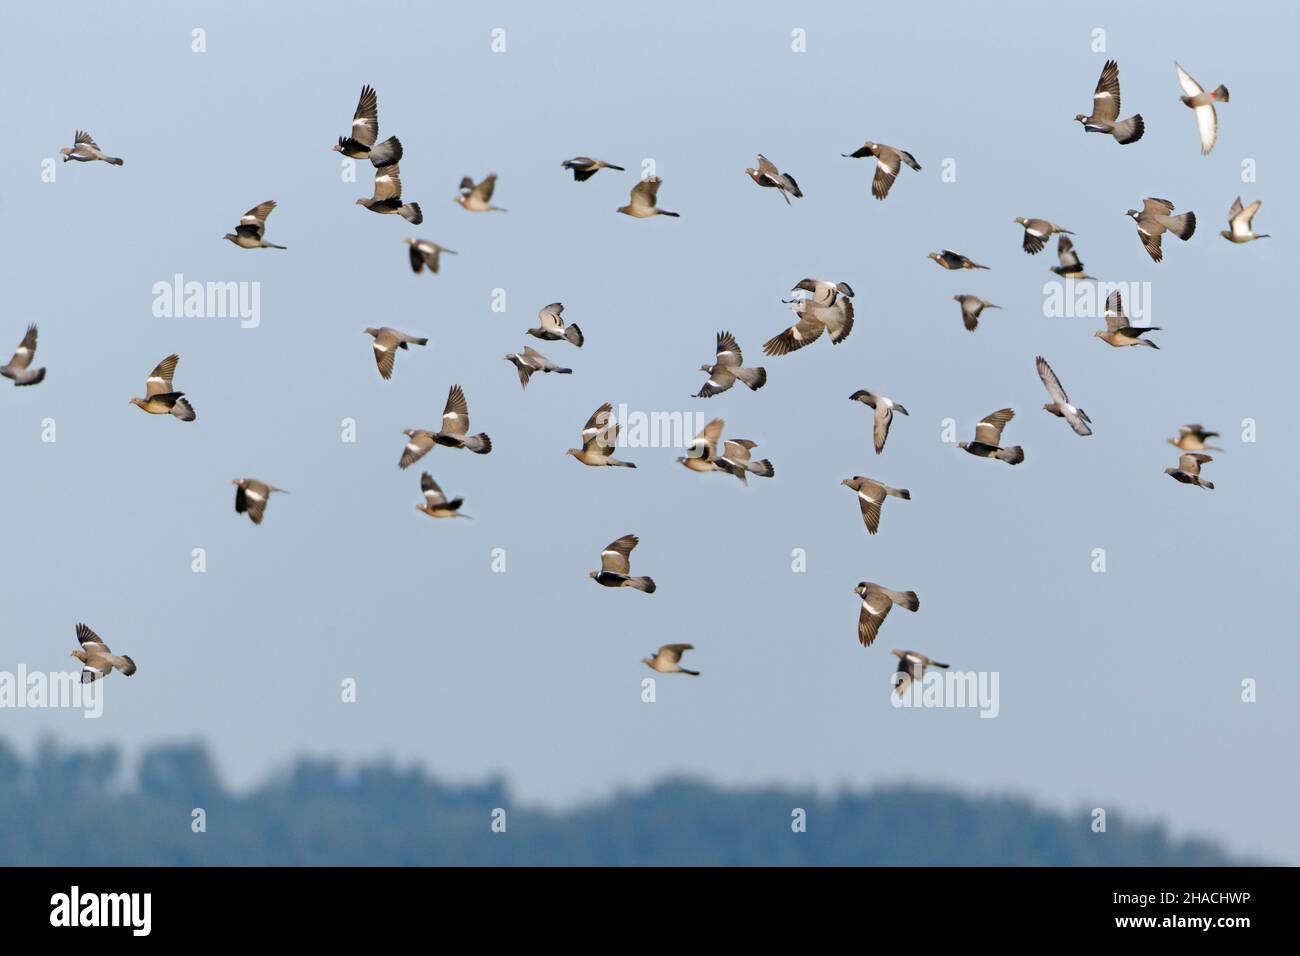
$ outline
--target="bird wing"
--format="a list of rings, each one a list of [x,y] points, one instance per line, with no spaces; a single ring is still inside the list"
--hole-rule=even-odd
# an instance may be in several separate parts
[[[88,626],[82,623],[78,623],[75,629],[79,644],[90,654],[92,649],[86,645],[96,645],[93,649],[95,653],[105,655],[111,653],[108,647],[96,633]]]
[[[1058,403],[1069,404],[1069,400],[1058,378],[1048,363],[1042,356],[1037,356],[1036,361],[1036,366],[1039,376],[1053,401]]]
[[[799,349],[817,340],[825,329],[825,323],[810,310],[804,310],[796,323],[764,344],[763,353],[770,356],[780,356]]]
[[[1202,464],[1214,461],[1211,456],[1199,453],[1188,453],[1181,456],[1179,460],[1179,470],[1188,475],[1194,476],[1199,475]]]
[[[1176,61],[1175,65],[1179,83],[1185,94],[1189,97],[1195,97],[1205,92],[1198,82],[1182,69]]]
[[[969,331],[975,331],[978,325],[979,316],[984,306],[984,302],[973,296],[965,296],[960,301],[963,323],[964,327]]]
[[[427,471],[421,474],[421,488],[426,501],[426,506],[432,508],[446,503],[447,499],[440,487]]]
[[[1112,123],[1117,120],[1121,111],[1121,99],[1118,67],[1116,61],[1108,60],[1104,66],[1095,90],[1093,113],[1095,117]]]
[[[612,403],[604,403],[593,412],[582,431],[582,437],[585,447],[590,447],[592,443],[600,438],[602,432],[606,431],[610,419],[612,415]],[[602,445],[608,442],[601,442]]]
[[[476,199],[484,203],[490,202],[494,190],[497,177],[496,173],[491,173],[472,189],[472,196]]]
[[[1156,216],[1169,216],[1174,210],[1174,204],[1167,200],[1156,198],[1145,198],[1143,205],[1143,217]]]
[[[1115,332],[1128,326],[1127,318],[1124,313],[1121,293],[1117,290],[1111,292],[1107,298],[1105,319],[1107,324],[1108,331]]]
[[[685,651],[694,650],[693,645],[682,643],[661,646],[657,652],[657,656],[661,657],[670,663],[676,663],[680,662],[682,655]]]
[[[872,195],[879,200],[885,199],[900,170],[900,158],[898,153],[889,147],[880,146],[877,153],[877,165],[872,184]]]
[[[37,345],[38,330],[36,324],[30,324],[24,337],[9,363],[9,367],[14,370],[22,370],[27,368],[33,361]]]
[[[276,201],[266,201],[252,208],[241,217],[240,225],[255,225],[264,230],[266,220],[277,205]]]
[[[726,440],[723,446],[723,457],[733,462],[740,463],[747,463],[751,460],[750,449],[756,446],[756,443],[746,440]]]
[[[782,178],[780,171],[772,162],[760,153],[757,157],[759,173],[779,183]]]
[[[881,453],[885,445],[893,415],[892,408],[882,401],[877,401],[875,408],[873,433],[874,447],[877,454]]]
[[[543,329],[555,332],[563,332],[565,324],[561,316],[564,308],[563,304],[558,302],[547,305],[539,312],[539,320]]]
[[[657,177],[649,177],[640,181],[632,188],[630,202],[633,207],[655,208],[657,203],[657,193],[662,181]]]
[[[876,482],[867,479],[862,481],[858,493],[860,508],[864,522],[870,534],[876,534],[881,520],[881,508],[885,495],[883,486]]]
[[[434,447],[434,442],[431,436],[426,432],[419,432],[410,437],[399,461],[399,467],[405,469],[428,453]]]
[[[692,442],[687,451],[688,457],[698,457],[706,459],[715,459],[717,452],[717,445],[725,425],[724,419],[715,419],[706,424],[700,433]]]
[[[391,378],[394,369],[396,346],[396,337],[389,332],[382,332],[374,338],[372,345],[377,366],[382,378],[386,380]]]
[[[723,331],[718,333],[716,339],[716,364],[721,366],[736,367],[743,365],[743,355],[734,337],[730,332]]]
[[[98,150],[98,146],[88,132],[78,130],[74,134],[74,144],[84,144]]]
[[[460,385],[453,385],[450,390],[442,418],[442,431],[447,434],[458,436],[462,436],[468,433],[469,421],[467,401]]]
[[[172,381],[180,357],[176,354],[172,354],[162,360],[155,368],[147,380],[146,385],[146,397],[151,399],[154,395],[174,392]]]
[[[1237,196],[1230,209],[1228,216],[1230,225],[1235,225],[1235,222],[1239,214],[1242,213],[1243,209],[1240,196]]]
[[[976,428],[975,441],[987,445],[998,447],[1001,441],[1001,434],[1006,425],[1016,415],[1011,408],[1003,408],[987,416],[979,422]]]
[[[1058,239],[1058,260],[1061,267],[1066,270],[1081,270],[1083,267],[1079,257],[1074,251],[1072,242],[1066,235],[1060,235]]]
[[[870,646],[875,640],[880,627],[892,608],[893,603],[884,590],[874,585],[868,585],[866,595],[862,600],[862,607],[860,612],[858,632],[860,643],[864,646]]]
[[[602,570],[627,575],[630,571],[629,557],[631,552],[639,542],[639,538],[635,535],[625,535],[610,543],[601,554]]]
[[[400,199],[402,189],[401,185],[399,164],[394,164],[376,168],[374,184],[374,193],[372,201],[380,201],[392,199]]]
[[[353,117],[351,138],[367,148],[376,142],[379,128],[378,123],[377,96],[376,91],[366,84],[361,92],[358,104]]]

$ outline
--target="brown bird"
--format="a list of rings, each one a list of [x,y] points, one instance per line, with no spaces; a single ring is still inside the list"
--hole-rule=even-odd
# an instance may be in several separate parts
[[[416,509],[426,514],[432,518],[452,518],[456,517],[467,518],[471,517],[458,512],[463,503],[463,498],[457,498],[449,501],[441,489],[428,472],[424,472],[421,476],[421,488],[426,502],[416,505]]]
[[[378,135],[378,121],[377,94],[373,88],[367,85],[363,87],[354,115],[350,137],[338,137],[338,143],[330,149],[353,159],[369,159],[376,168],[394,164],[402,158],[403,148],[397,137],[391,137],[379,146],[375,145]]]
[[[91,683],[107,676],[116,668],[125,676],[133,676],[138,669],[131,657],[124,655],[113,655],[107,646],[94,631],[84,624],[78,623],[75,629],[81,649],[70,653],[82,663],[81,684]]]
[[[954,300],[959,302],[961,308],[963,325],[969,332],[974,332],[978,326],[980,317],[984,309],[989,308],[1000,309],[1001,307],[974,295],[965,294],[953,296]]]
[[[1221,236],[1235,243],[1243,243],[1269,237],[1269,234],[1254,234],[1252,226],[1253,220],[1262,205],[1261,201],[1256,201],[1244,208],[1239,195],[1230,209],[1229,216],[1229,229],[1220,231]]]
[[[711,397],[728,390],[738,381],[755,391],[763,387],[767,380],[767,374],[764,367],[748,368],[743,367],[743,356],[740,348],[731,333],[725,331],[717,333],[716,341],[716,362],[712,365],[702,365],[699,370],[708,374],[709,378],[695,397]]]
[[[1119,144],[1126,145],[1140,140],[1145,132],[1144,121],[1139,113],[1122,122],[1118,120],[1121,109],[1121,99],[1118,67],[1116,61],[1110,59],[1105,63],[1095,90],[1092,115],[1077,114],[1074,120],[1081,123],[1086,132],[1095,132],[1112,135]]]
[[[945,249],[938,253],[931,253],[926,256],[933,260],[946,270],[975,269],[989,270],[989,267],[975,263],[965,256],[950,250]]]
[[[619,424],[611,424],[612,408],[611,403],[604,403],[591,415],[583,429],[582,434],[583,447],[567,449],[566,455],[570,455],[585,465],[636,468],[634,463],[622,461],[612,458],[611,454],[615,447],[620,428]]]
[[[876,638],[881,625],[895,604],[913,612],[919,610],[919,599],[914,591],[898,592],[871,582],[860,582],[853,590],[861,599],[861,606],[858,629],[858,638],[863,647],[869,647]]]
[[[497,178],[496,173],[491,173],[476,185],[472,178],[467,176],[462,179],[458,196],[452,198],[465,209],[472,212],[508,211],[502,208],[492,205],[491,200]]]
[[[1091,435],[1090,420],[1086,412],[1070,403],[1067,395],[1054,371],[1042,356],[1037,356],[1036,367],[1040,378],[1053,401],[1043,406],[1046,411],[1055,416],[1065,419],[1074,431],[1081,436]]]
[[[89,162],[98,160],[117,166],[124,166],[124,161],[120,158],[108,156],[101,151],[88,132],[77,130],[74,136],[74,146],[62,148],[60,152],[65,163],[69,161]]]
[[[419,203],[403,203],[401,196],[402,188],[399,165],[395,162],[375,169],[374,194],[369,198],[359,198],[354,202],[377,214],[397,214],[412,224],[418,225],[424,221]]]
[[[1206,440],[1212,437],[1221,437],[1219,432],[1206,430],[1200,423],[1178,427],[1179,435],[1177,439],[1167,439],[1167,442],[1184,451],[1191,452],[1214,451],[1222,451],[1222,448],[1206,445]]]
[[[873,437],[876,454],[882,453],[888,435],[894,412],[910,415],[905,407],[884,396],[877,395],[867,390],[859,389],[849,396],[850,400],[858,401],[874,409],[874,420]]]
[[[403,432],[409,440],[399,461],[399,467],[405,469],[428,453],[436,445],[457,448],[465,448],[477,454],[488,454],[492,449],[492,442],[487,434],[468,435],[469,421],[467,401],[460,385],[453,385],[450,390],[442,418],[441,430],[437,432],[409,428]]]
[[[563,340],[581,348],[585,340],[580,328],[575,324],[567,325],[561,317],[565,307],[562,303],[556,302],[543,307],[538,314],[540,325],[536,328],[526,330],[526,334],[547,341],[558,341]]]
[[[900,659],[895,677],[895,693],[901,697],[907,690],[913,681],[921,681],[926,667],[934,667],[942,669],[948,669],[949,665],[932,659],[923,654],[913,651],[901,651],[896,649],[891,652]]]
[[[413,272],[419,274],[425,266],[434,274],[439,272],[440,254],[458,254],[454,251],[430,241],[409,238],[404,241],[409,245],[409,259]]]
[[[748,439],[730,439],[723,442],[723,453],[716,461],[718,469],[738,478],[742,484],[747,484],[747,473],[769,478],[774,476],[774,468],[769,460],[751,461],[751,452],[758,444]]]
[[[146,398],[130,398],[130,403],[151,414],[170,414],[184,422],[193,422],[197,415],[188,400],[183,397],[185,393],[174,390],[172,381],[179,359],[178,354],[172,354],[162,360],[151,373],[146,383]]]
[[[1090,280],[1094,278],[1086,275],[1083,264],[1074,249],[1071,241],[1066,235],[1061,235],[1058,240],[1058,265],[1051,267],[1052,271],[1063,278],[1078,280]]]
[[[589,572],[589,576],[602,586],[614,588],[630,587],[649,594],[656,591],[656,583],[648,576],[630,577],[630,553],[639,544],[639,537],[629,533],[610,543],[601,554],[602,570]]]
[[[675,218],[679,217],[679,213],[663,210],[657,207],[657,194],[662,182],[658,177],[649,177],[639,181],[631,190],[629,204],[619,208],[615,211],[636,218],[648,218],[662,215]]]
[[[642,659],[642,662],[654,670],[661,673],[680,673],[692,676],[698,676],[699,672],[686,669],[679,666],[682,655],[685,651],[694,650],[693,644],[668,644],[660,647],[656,654]]]
[[[511,362],[516,368],[522,387],[526,388],[532,375],[539,372],[545,373],[572,374],[572,369],[559,367],[529,346],[525,346],[523,353],[514,353],[506,355],[504,359]]]
[[[272,492],[289,493],[285,490],[254,479],[245,478],[232,480],[237,489],[235,499],[235,510],[237,514],[247,513],[253,523],[259,526],[263,519],[269,496]]]
[[[601,169],[608,169],[625,172],[624,167],[583,156],[567,160],[562,163],[562,167],[572,171],[575,181],[582,182],[592,177]]]
[[[1108,328],[1104,331],[1095,331],[1094,335],[1113,347],[1140,346],[1158,349],[1157,344],[1140,337],[1149,332],[1159,330],[1161,327],[1135,327],[1131,325],[1128,318],[1124,313],[1121,293],[1115,289],[1107,298],[1105,318]]]
[[[846,295],[838,295],[830,306],[821,304],[812,298],[798,299],[789,305],[798,317],[796,323],[783,332],[769,339],[763,346],[763,353],[770,356],[782,356],[802,348],[818,339],[827,330],[832,345],[837,345],[851,334],[854,321],[854,310],[852,299]]]
[[[696,472],[722,472],[731,474],[747,485],[747,474],[752,473],[764,477],[773,477],[774,469],[769,460],[750,462],[750,453],[757,443],[744,439],[727,440],[724,444],[720,455],[718,446],[725,423],[723,419],[714,419],[708,423],[690,445],[685,456],[678,457],[677,461],[689,470]]]
[[[1013,221],[1024,228],[1024,233],[1022,247],[1027,254],[1034,255],[1041,251],[1052,235],[1061,234],[1073,235],[1073,232],[1043,219],[1030,219],[1023,217],[1018,217]]]
[[[791,291],[805,291],[809,293],[812,300],[820,305],[828,306],[833,305],[840,296],[854,297],[855,293],[851,286],[846,282],[833,283],[829,281],[812,278],[804,278],[793,287]],[[796,300],[781,300],[786,304],[791,304]]]
[[[1146,198],[1141,211],[1130,209],[1125,214],[1135,220],[1141,242],[1154,262],[1162,262],[1161,238],[1164,232],[1169,231],[1183,241],[1190,239],[1196,229],[1196,217],[1194,212],[1187,212],[1175,217],[1171,215],[1174,209],[1173,204],[1167,200],[1152,198]]]
[[[35,354],[37,346],[38,330],[36,324],[30,324],[22,341],[9,362],[0,368],[0,375],[13,381],[15,386],[28,386],[37,384],[45,379],[46,368],[31,370],[30,366]]]
[[[1014,466],[1024,461],[1024,453],[1020,446],[1000,448],[1001,434],[1006,425],[1016,415],[1011,408],[1003,408],[987,416],[977,424],[974,441],[958,443],[958,447],[975,456],[998,459]]]
[[[787,205],[791,205],[790,194],[802,199],[803,194],[793,176],[783,173],[761,154],[757,154],[758,169],[747,168],[743,171],[759,186],[769,188],[776,188],[785,200]]]
[[[389,327],[368,328],[363,331],[374,339],[373,350],[378,369],[383,379],[388,380],[393,375],[396,349],[408,350],[409,343],[419,346],[427,346],[428,338],[416,337]]]
[[[1197,453],[1186,453],[1180,456],[1178,468],[1165,468],[1164,473],[1169,475],[1179,482],[1198,486],[1212,491],[1215,486],[1212,482],[1206,481],[1200,477],[1201,466],[1214,460],[1208,455]]]
[[[870,155],[878,161],[872,184],[872,195],[879,200],[884,200],[900,171],[903,162],[915,171],[920,171],[921,167],[910,153],[888,146],[867,141],[851,154],[841,154],[847,158],[864,158]]]
[[[867,477],[856,476],[851,479],[845,479],[840,483],[854,491],[858,496],[862,517],[869,534],[874,535],[878,532],[881,515],[881,508],[886,497],[892,496],[907,500],[911,499],[910,491],[906,489],[896,489],[885,485]]]
[[[244,249],[266,248],[286,249],[287,247],[266,242],[264,238],[266,220],[277,205],[275,201],[266,201],[251,209],[241,218],[234,233],[228,233],[222,237]]]

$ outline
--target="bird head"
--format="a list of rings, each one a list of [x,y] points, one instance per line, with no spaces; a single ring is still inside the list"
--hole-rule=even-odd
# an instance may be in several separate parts
[[[229,241],[233,243],[237,242],[237,235],[230,233],[226,233],[222,238]]]
[[[403,434],[409,438],[413,438],[415,435],[415,431],[412,429],[407,429],[403,431]]]
[[[1051,403],[1042,405],[1043,409],[1049,412],[1049,413],[1056,414]]]
[[[363,330],[363,334],[367,334],[373,337],[377,337],[380,331],[372,327],[368,327]]]
[[[841,485],[853,487],[853,479],[845,479],[841,481]]]
[[[143,407],[144,407],[145,403],[143,399],[137,398],[131,398],[128,403]]]
[[[861,597],[865,597],[867,590],[867,582],[860,582],[853,590],[853,592]]]
[[[711,366],[706,364],[699,367],[699,371],[707,373],[711,373]]]
[[[341,145],[336,144],[331,147],[331,151],[338,152],[342,152]]]
[[[1221,230],[1219,234],[1224,238],[1231,240],[1232,236],[1231,232],[1227,230]]]
[[[1014,219],[1014,223],[1022,226],[1026,224],[1026,219],[1023,217],[1017,217]]]
[[[939,261],[941,257],[939,253],[932,253],[927,254],[927,258],[932,259],[936,261]]]
[[[367,204],[368,200],[364,198],[359,198],[354,201],[354,204],[363,205]]]
[[[957,444],[957,448],[964,450],[968,448],[969,443],[965,442],[961,442]]]
[[[588,578],[595,579],[599,576],[599,572],[592,571],[588,573]]]
[[[1168,475],[1173,475],[1177,473],[1177,469],[1172,467],[1167,467],[1163,472]]]
[[[406,244],[413,246],[417,244],[417,240],[413,238],[408,238],[402,241]]]
[[[571,448],[565,451],[566,455],[577,457],[581,453],[581,449]]]
[[[59,150],[61,155],[65,156],[69,156],[73,152],[73,148],[65,147]]]
[[[684,456],[680,456],[675,460],[679,463],[686,465],[688,462],[688,457]]]
[[[1136,220],[1140,215],[1139,211],[1130,209],[1125,212],[1126,216],[1133,218]]]
[[[1074,119],[1077,122],[1082,123],[1086,123],[1088,117],[1083,114],[1077,114]]]
[[[654,655],[643,658],[641,662],[653,668],[653,664],[656,658]]]
[[[1104,340],[1106,338],[1107,332],[1098,330],[1094,332],[1094,337],[1100,338]]]

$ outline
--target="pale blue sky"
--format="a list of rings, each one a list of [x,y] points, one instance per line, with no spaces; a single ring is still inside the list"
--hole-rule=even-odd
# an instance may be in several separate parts
[[[0,711],[0,735],[28,747],[45,733],[79,743],[209,740],[230,780],[248,785],[302,752],[418,761],[455,781],[504,772],[522,800],[561,805],[681,771],[729,782],[824,787],[910,780],[1028,793],[1053,806],[1123,808],[1276,859],[1300,861],[1295,749],[1300,663],[1292,635],[1298,471],[1292,392],[1293,123],[1295,9],[1290,5],[1057,5],[817,6],[759,3],[628,6],[387,4],[383,10],[244,4],[3,6],[0,41],[9,143],[0,158],[0,254],[8,297],[0,347],[10,349],[36,320],[45,384],[0,392],[8,518],[1,566],[8,596],[0,668],[63,669],[81,619],[141,667],[129,682],[115,674],[99,722],[68,712]],[[585,469],[562,454],[600,402],[720,415],[777,467],[772,481],[692,475],[674,464],[678,449],[629,449],[637,471]],[[1090,273],[1112,281],[1151,281],[1159,350],[1111,350],[1090,336],[1095,322],[1041,316],[1052,253],[1025,257],[1014,216],[1041,216],[1070,227]],[[365,82],[378,88],[382,135],[401,136],[405,195],[426,211],[420,228],[353,206],[370,185],[341,182],[335,143]],[[895,711],[886,699],[894,646],[1001,675],[1001,713]],[[494,438],[490,457],[436,448],[423,463],[476,521],[434,523],[417,513],[420,468],[398,471],[404,427],[434,425],[453,381],[466,388],[474,427]],[[767,360],[759,347],[791,319],[779,300],[805,274],[852,282],[859,321],[849,340]],[[262,323],[152,317],[150,287],[178,272],[198,281],[261,281]],[[502,354],[521,349],[540,306],[561,299],[588,344],[539,346],[575,374],[535,379],[525,394]],[[1148,134],[1127,148],[1075,125],[1107,56],[1120,61],[1125,116],[1141,111]],[[766,389],[694,400],[716,331],[727,327],[770,376]],[[1198,233],[1153,265],[1122,212],[1154,194],[1199,214]],[[1005,435],[1028,455],[1016,469],[967,457],[939,439],[942,419],[956,418],[964,441],[979,417],[1006,404],[1019,412]],[[1199,420],[1224,433],[1208,493],[1167,479],[1175,427]],[[146,416],[126,403],[171,350],[199,419],[192,425]],[[1172,69],[1175,59],[1207,86],[1229,85],[1217,149],[1203,158]],[[642,535],[632,568],[659,581],[656,595],[599,589],[586,577],[604,544],[628,531]],[[870,650],[855,641],[858,580],[919,592],[920,613],[895,612]],[[870,163],[840,158],[868,138],[910,150],[925,170],[904,172],[886,203],[869,197]],[[641,657],[672,640],[692,641],[700,680],[661,679],[658,704],[640,702]],[[1033,356],[1045,354],[1097,431],[1084,440],[1043,411]],[[868,538],[842,479],[860,473],[912,490],[912,502],[888,502],[880,535]],[[393,382],[379,380],[362,328],[382,323],[431,337],[431,347],[400,356]],[[655,159],[672,221],[615,216],[644,158]],[[250,474],[288,489],[258,529],[233,513],[230,479]],[[248,207],[275,198],[267,236],[289,251],[244,252],[219,239]],[[881,457],[869,451],[869,410],[845,400],[861,387],[908,405]],[[1265,201],[1256,226],[1276,238],[1237,248],[1217,237],[1237,194]],[[760,151],[797,177],[807,197],[790,208],[741,173]],[[503,215],[473,216],[451,204],[459,179],[496,170]],[[81,127],[126,166],[59,164],[51,185],[40,171]],[[401,239],[419,235],[459,250],[437,277],[411,275]],[[1003,306],[967,335],[951,295],[974,291]],[[629,167],[576,185],[558,164],[582,153]],[[993,267],[991,272],[944,274],[924,256],[946,246]],[[1259,680],[1259,702],[1239,702],[1242,679]],[[343,678],[357,679],[359,702],[339,703]],[[358,420],[359,442],[340,442],[342,418]],[[807,549],[808,573],[790,572],[791,549]],[[207,549],[208,573],[190,572],[192,548]],[[490,573],[491,549],[506,549],[508,572]],[[192,28],[207,29],[207,53],[191,53]],[[1242,419],[1258,421],[1258,442],[1240,442]],[[42,419],[57,420],[57,443],[40,442]],[[1257,160],[1258,183],[1240,182],[1244,158]],[[1096,547],[1107,549],[1107,574],[1089,570]],[[790,52],[793,29],[807,30],[807,53]],[[494,288],[507,290],[507,313],[490,311]],[[1092,52],[1092,28],[1107,30],[1107,52]],[[508,53],[490,51],[496,27],[506,29]],[[944,158],[956,160],[957,182],[940,181]]]

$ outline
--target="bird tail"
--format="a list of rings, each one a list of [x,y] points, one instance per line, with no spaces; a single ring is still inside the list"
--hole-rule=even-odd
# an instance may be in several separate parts
[[[947,669],[951,666],[949,664],[936,661],[931,661],[929,666],[930,666],[942,669]]]
[[[1225,85],[1221,85],[1212,93],[1212,97],[1218,102],[1229,102],[1229,92]]]
[[[188,400],[183,398],[177,398],[172,407],[171,414],[183,421],[190,422],[196,420],[196,413]]]
[[[573,369],[567,368],[562,368],[558,367],[551,370],[558,374],[572,374]]]
[[[660,215],[669,216],[669,217],[678,218],[680,217],[680,213],[660,210]]]
[[[914,612],[919,610],[919,599],[916,592],[912,591],[904,592],[900,595],[904,600],[900,602],[901,606],[910,611]]]
[[[124,166],[124,160],[116,157],[104,157],[105,161],[116,166]]]
[[[113,659],[113,665],[125,676],[130,676],[136,673],[137,667],[132,658],[126,655],[121,655]]]
[[[1119,144],[1126,145],[1140,140],[1145,133],[1145,123],[1140,114],[1136,114],[1128,119],[1115,124],[1112,129],[1112,134]]]
[[[657,586],[651,577],[647,576],[640,576],[638,577],[630,577],[628,580],[628,586],[647,593],[654,593]]]
[[[766,384],[767,374],[763,367],[751,368],[737,367],[730,370],[734,376],[752,390],[758,390]]]
[[[1144,338],[1138,339],[1139,345],[1148,347],[1159,350],[1159,346],[1153,342]]]
[[[694,676],[699,676],[700,672],[686,669],[684,668],[679,668],[679,672],[687,675]]]
[[[892,493],[904,500],[911,500],[911,495],[909,489],[891,489]]]
[[[1215,486],[1214,483],[1202,480],[1199,484],[1204,488],[1211,490],[1213,490]]]
[[[993,456],[1012,465],[1018,464],[1024,461],[1024,454],[1021,446],[1011,446],[1013,447],[1001,449]]]
[[[415,225],[420,225],[423,221],[423,215],[419,204],[413,202],[401,206],[398,211],[401,216],[409,222]]]
[[[756,475],[763,477],[774,477],[774,468],[769,460],[764,459],[756,462],[751,462],[746,466],[746,470]]]
[[[31,373],[25,380],[15,379],[15,384],[19,386],[29,386],[38,384],[44,380],[46,373],[46,368],[40,368]]]
[[[370,160],[375,167],[383,167],[392,165],[399,162],[403,155],[403,147],[398,138],[394,135],[382,143],[370,148],[369,153]]]
[[[622,461],[611,458],[607,459],[610,466],[631,468],[635,469],[637,467],[634,463]]]
[[[492,444],[489,436],[485,433],[481,433],[473,436],[467,436],[463,441],[464,447],[477,454],[488,454],[492,449]]]
[[[1172,232],[1179,238],[1185,241],[1191,238],[1196,228],[1196,217],[1194,212],[1190,211],[1179,216],[1173,217],[1166,217],[1165,223]]]
[[[412,338],[410,342],[419,346],[426,346],[428,342],[428,337],[424,338]],[[403,343],[403,347],[405,347],[407,343]]]
[[[288,247],[267,242],[263,241],[263,247],[284,250]]]
[[[564,334],[565,339],[577,347],[581,347],[585,340],[583,334],[580,329],[576,324],[572,324],[566,327]]]

